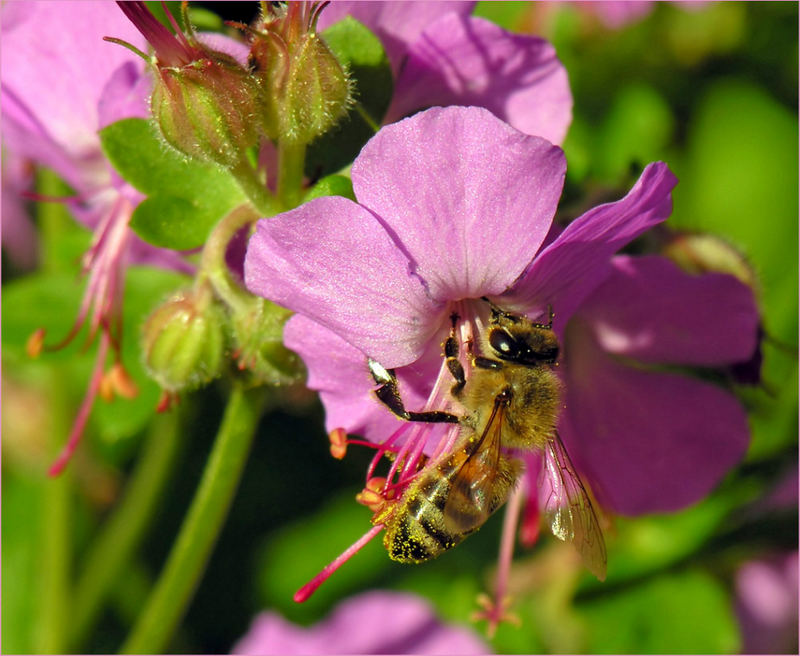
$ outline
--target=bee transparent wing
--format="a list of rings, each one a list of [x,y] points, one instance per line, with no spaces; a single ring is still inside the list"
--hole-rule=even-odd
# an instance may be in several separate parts
[[[481,526],[496,508],[499,502],[496,490],[500,456],[501,431],[504,419],[504,406],[502,402],[496,401],[490,416],[480,436],[472,442],[468,442],[462,447],[467,457],[451,477],[450,490],[443,509],[444,525],[451,531],[457,534],[467,533]]]
[[[553,534],[559,539],[573,543],[587,568],[600,580],[605,580],[607,557],[605,543],[596,514],[586,490],[574,467],[560,438],[557,433],[543,450],[543,464],[540,475],[540,489],[546,496],[544,512]]]

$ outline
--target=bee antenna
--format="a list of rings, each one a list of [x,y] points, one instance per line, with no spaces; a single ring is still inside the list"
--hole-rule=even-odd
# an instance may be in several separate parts
[[[497,317],[498,316],[507,316],[508,314],[495,304],[486,296],[482,296],[481,300],[485,301],[490,306],[493,316]]]

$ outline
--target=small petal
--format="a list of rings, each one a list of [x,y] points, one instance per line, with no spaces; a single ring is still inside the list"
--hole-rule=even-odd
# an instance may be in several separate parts
[[[360,203],[375,212],[402,244],[416,271],[426,282],[430,295],[437,300],[453,300],[500,294],[522,273],[548,232],[562,188],[566,163],[561,149],[540,138],[521,134],[481,107],[450,107],[431,109],[384,128],[366,144],[352,167],[353,188]]]
[[[448,14],[429,26],[410,48],[408,58],[397,81],[392,104],[384,121],[392,122],[419,109],[432,106],[471,105],[484,107],[522,132],[543,137],[557,145],[563,141],[571,120],[572,98],[566,71],[557,58],[554,47],[542,38],[511,33],[482,18]]]
[[[362,23],[377,35],[381,41],[391,64],[393,73],[396,77],[410,46],[427,26],[443,15],[453,12],[459,15],[469,15],[474,7],[475,2],[457,0],[432,2],[424,1],[385,2],[381,1],[369,2],[360,1],[336,0],[328,5],[320,16],[318,27],[320,31],[349,15]]]
[[[401,366],[415,361],[424,350],[426,342],[440,325],[442,308],[428,297],[420,280],[410,272],[408,259],[373,215],[362,207],[342,197],[324,197],[312,201],[292,211],[258,222],[256,231],[249,243],[244,266],[246,287],[252,291],[296,312],[306,315],[339,335],[357,349],[389,367]]]
[[[444,624],[438,620],[429,604],[422,599],[406,593],[375,591],[369,591],[345,601],[338,605],[328,618],[307,629],[293,625],[274,612],[261,613],[252,623],[249,633],[234,646],[233,652],[245,654],[470,654],[483,654],[488,652],[486,645],[469,629]]]
[[[530,267],[514,285],[512,291],[504,297],[504,303],[510,307],[541,307],[550,302],[555,312],[554,329],[561,331],[569,317],[585,297],[610,273],[609,260],[614,253],[645,231],[668,217],[672,208],[671,191],[677,180],[665,163],[657,162],[647,166],[630,192],[622,200],[596,207],[576,219],[548,246],[537,256]]]
[[[586,475],[600,501],[618,513],[630,515],[678,510],[706,496],[720,481],[727,471],[741,460],[750,441],[746,415],[734,396],[715,386],[686,376],[641,370],[621,364],[601,350],[592,337],[591,332],[577,320],[568,325],[565,350],[569,355],[565,365],[567,382],[566,411],[559,424],[561,436],[577,465]]]
[[[756,348],[759,316],[752,291],[733,276],[713,273],[699,276],[688,275],[667,259],[655,256],[643,257],[614,257],[612,273],[579,310],[580,316],[590,322],[598,342],[605,351],[646,362],[720,366],[748,359]]]

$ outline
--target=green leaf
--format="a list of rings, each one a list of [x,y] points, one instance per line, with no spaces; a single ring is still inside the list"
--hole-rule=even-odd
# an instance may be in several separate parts
[[[75,320],[83,291],[83,285],[80,280],[76,280],[74,273],[45,274],[37,273],[13,281],[3,286],[2,303],[2,343],[5,356],[10,355],[22,359],[26,358],[25,347],[27,340],[36,329],[43,328],[47,331],[48,342],[54,342],[67,335]],[[49,358],[54,356],[60,360],[68,360],[75,357],[74,349],[57,351],[40,356]]]
[[[306,202],[316,198],[328,196],[341,196],[356,201],[354,194],[351,179],[345,176],[339,175],[329,175],[319,181],[308,191],[303,200]]]
[[[306,153],[305,173],[314,179],[336,172],[353,161],[364,144],[374,135],[375,131],[361,114],[361,110],[368,115],[371,122],[376,126],[380,124],[391,100],[393,89],[393,82],[390,65],[379,39],[362,24],[351,17],[347,17],[323,31],[322,37],[342,64],[348,66],[353,84],[354,98],[357,104],[334,128],[311,144]]]
[[[215,164],[188,158],[166,145],[159,137],[153,122],[142,119],[125,119],[108,126],[100,131],[103,150],[119,174],[141,192],[151,197],[149,204],[134,213],[131,226],[141,238],[156,246],[180,250],[198,247],[204,243],[212,227],[233,208],[244,201],[245,197],[235,180],[227,170]]]
[[[614,591],[578,606],[586,621],[587,653],[604,654],[644,653],[662,654],[736,653],[740,642],[737,626],[726,591],[716,580],[702,571],[693,570],[670,576],[665,576],[646,581],[639,585]]]

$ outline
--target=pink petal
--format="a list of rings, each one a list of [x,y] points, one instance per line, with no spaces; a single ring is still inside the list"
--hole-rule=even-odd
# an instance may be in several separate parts
[[[653,363],[671,363],[713,366],[725,365],[749,359],[756,347],[759,316],[752,290],[732,276],[712,273],[700,276],[687,275],[668,259],[656,256],[642,257],[619,256],[614,258],[612,273],[578,310],[580,317],[590,322],[598,342],[605,351]]]
[[[384,121],[391,122],[422,108],[440,105],[471,105],[484,107],[522,132],[543,137],[554,143],[562,143],[571,121],[572,98],[566,71],[556,56],[555,49],[545,40],[537,37],[513,34],[482,18],[448,14],[429,26],[411,46],[408,58],[396,83],[393,102]]]
[[[4,111],[12,110],[11,120],[37,129],[43,138],[49,138],[76,160],[88,155],[93,156],[99,149],[97,104],[104,87],[111,74],[125,62],[134,61],[141,70],[145,63],[124,47],[101,40],[105,35],[123,39],[143,49],[145,45],[142,37],[113,2],[75,2],[63,0],[57,2],[27,2],[23,16],[11,21],[12,25],[3,31],[2,79]],[[14,98],[13,104],[6,106],[7,95]],[[4,23],[7,10],[3,8]]]
[[[434,108],[384,128],[366,145],[352,167],[353,186],[359,202],[377,214],[400,243],[434,299],[446,301],[501,293],[522,273],[549,230],[563,183],[565,163],[562,151],[545,140],[518,132],[481,107]]]
[[[369,355],[388,367],[402,366],[416,360],[423,351],[429,338],[439,327],[443,308],[428,297],[420,280],[409,271],[409,261],[375,217],[366,209],[343,197],[324,197],[312,201],[289,212],[258,222],[256,231],[249,243],[244,266],[246,286],[252,291],[296,312],[306,315],[336,333],[360,351]]]
[[[284,342],[288,348],[300,355],[308,370],[307,387],[319,392],[325,411],[326,430],[330,431],[342,427],[346,432],[359,435],[377,443],[386,439],[401,426],[401,420],[395,418],[377,399],[372,392],[377,386],[368,372],[366,356],[330,330],[302,315],[295,315],[287,323],[284,330]],[[416,398],[411,402],[418,403],[425,400]]]
[[[415,41],[427,26],[443,15],[453,12],[459,15],[469,15],[476,2],[460,1],[440,1],[434,2],[422,1],[386,2],[381,1],[369,2],[359,1],[335,0],[321,13],[318,25],[320,31],[349,15],[362,23],[377,35],[380,39],[390,61],[395,79],[411,43]]]
[[[561,435],[578,468],[586,473],[590,484],[602,503],[618,513],[630,515],[678,510],[706,496],[743,457],[749,441],[748,418],[734,396],[713,385],[686,376],[642,370],[626,366],[602,352],[588,331],[576,321],[568,325],[565,351],[568,355],[564,368],[567,383],[566,410],[559,424]]]
[[[557,238],[537,255],[532,264],[501,302],[508,307],[543,307],[550,302],[555,312],[555,329],[561,331],[569,317],[591,290],[598,286],[609,273],[609,260],[614,253],[649,228],[665,220],[672,211],[671,192],[677,181],[665,163],[657,162],[647,166],[630,192],[619,201],[598,206],[574,220]]]
[[[337,428],[344,428],[346,432],[360,436],[375,443],[382,443],[400,428],[409,423],[396,418],[373,394],[377,386],[368,371],[366,356],[328,329],[302,315],[295,315],[288,321],[284,330],[284,344],[300,355],[308,370],[307,387],[318,392],[325,408],[326,428],[329,432]],[[403,367],[396,370],[401,397],[409,410],[418,410],[422,408],[430,392],[442,361],[438,340],[425,356],[411,366]],[[431,450],[437,441],[431,439]]]
[[[233,653],[253,654],[483,654],[488,652],[487,645],[470,629],[447,625],[439,621],[430,605],[422,599],[410,594],[384,591],[369,591],[344,601],[337,606],[328,618],[309,628],[295,626],[274,612],[262,613],[255,618],[247,635],[234,646]]]

